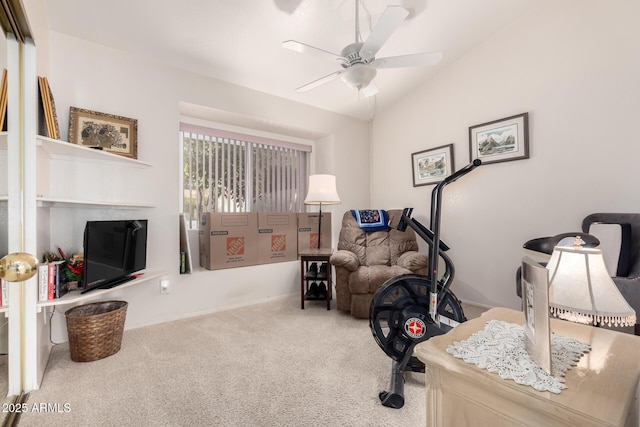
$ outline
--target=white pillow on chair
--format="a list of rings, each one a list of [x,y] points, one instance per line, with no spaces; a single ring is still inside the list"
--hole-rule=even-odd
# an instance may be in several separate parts
[[[602,251],[605,264],[609,272],[612,277],[626,277],[629,272],[629,261],[631,230],[630,224],[617,224],[591,223],[588,233],[594,236],[600,240],[599,247]]]

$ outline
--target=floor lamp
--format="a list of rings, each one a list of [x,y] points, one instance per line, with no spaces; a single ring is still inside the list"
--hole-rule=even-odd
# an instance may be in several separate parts
[[[335,204],[341,203],[336,187],[336,179],[334,175],[323,174],[309,175],[309,184],[307,196],[303,203],[306,205],[319,205],[318,245],[317,248],[320,249],[321,245],[321,233],[322,211],[322,205]]]

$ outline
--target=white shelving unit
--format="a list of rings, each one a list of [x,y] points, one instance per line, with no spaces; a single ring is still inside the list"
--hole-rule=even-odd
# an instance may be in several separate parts
[[[149,170],[153,165],[139,160],[29,133],[25,135],[25,164],[20,173],[28,178],[22,215],[28,225],[24,238],[30,251],[38,257],[43,251],[50,250],[53,244],[59,244],[58,236],[77,232],[87,216],[92,217],[102,215],[101,211],[154,208],[146,187],[136,184],[150,178]],[[32,290],[18,301],[15,290],[9,307],[0,307],[0,312],[18,319],[21,312],[28,325],[20,331],[20,322],[9,322],[11,339],[10,347],[19,348],[23,345],[28,358],[23,368],[23,380],[19,369],[10,370],[10,392],[20,392],[20,384],[28,391],[37,389],[43,378],[51,348],[46,313],[56,306],[71,306],[108,297],[130,287],[161,278],[167,273],[163,271],[144,271],[141,276],[113,288],[96,290],[83,294],[79,291],[72,291],[60,298],[48,301],[38,301],[38,293]],[[0,203],[7,205],[17,178],[11,175],[13,180],[7,183],[0,178]],[[4,157],[6,164],[13,153],[9,148],[10,139],[6,132],[0,132],[0,161]],[[20,351],[13,351],[11,364],[21,367]],[[36,99],[35,94],[29,94],[28,99]],[[44,312],[44,317],[35,315]],[[127,215],[121,212],[115,216]]]
[[[54,139],[38,136],[36,140],[37,144],[38,171],[42,176],[36,199],[36,208],[69,208],[131,209],[154,208],[152,204],[142,201],[136,196],[129,196],[130,200],[113,200],[113,196],[101,201],[105,194],[102,188],[123,175],[143,177],[144,171],[154,165],[139,160]],[[130,281],[113,288],[96,290],[83,294],[79,291],[72,291],[60,298],[47,301],[38,301],[36,305],[38,313],[47,307],[70,305],[74,305],[151,280],[161,277],[166,273],[162,271],[143,271],[143,274]],[[62,197],[56,196],[61,193],[59,187],[69,181],[74,176],[69,174],[69,169],[80,171],[75,174],[83,177],[76,187],[73,183],[69,183],[70,189]],[[84,194],[93,195],[94,199],[79,197]],[[96,182],[87,182],[89,179]]]

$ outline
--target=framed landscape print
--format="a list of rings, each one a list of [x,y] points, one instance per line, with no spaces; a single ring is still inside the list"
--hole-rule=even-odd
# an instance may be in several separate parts
[[[548,270],[527,256],[522,259],[522,288],[523,308],[525,320],[524,328],[525,342],[525,348],[536,364],[551,376],[551,343],[549,313],[548,280]]]
[[[485,164],[496,163],[529,158],[528,121],[528,113],[525,113],[517,115],[470,127],[469,132],[470,156],[471,160],[478,158]]]
[[[414,153],[412,153],[413,187],[425,185],[435,184],[441,181],[452,173],[454,169],[453,144],[446,145]]]
[[[70,107],[69,130],[69,142],[83,146],[100,149],[116,154],[136,159],[137,157],[137,120],[120,116],[87,110],[74,107]]]

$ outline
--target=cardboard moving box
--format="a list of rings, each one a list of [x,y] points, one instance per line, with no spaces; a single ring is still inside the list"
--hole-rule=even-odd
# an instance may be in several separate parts
[[[310,249],[316,249],[318,246],[318,229],[320,217],[320,213],[317,212],[313,213],[298,213],[298,253],[301,253]],[[332,248],[331,223],[331,213],[323,212],[322,217],[320,235],[321,248]]]
[[[258,213],[258,261],[260,264],[290,261],[295,261],[297,257],[297,214],[293,213]]]
[[[200,266],[212,270],[252,265],[258,264],[257,242],[258,238],[257,213],[220,213],[215,212],[203,214],[201,222],[199,235],[200,247]]]

